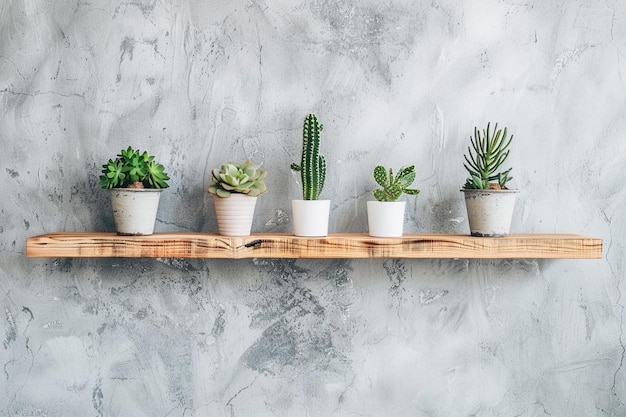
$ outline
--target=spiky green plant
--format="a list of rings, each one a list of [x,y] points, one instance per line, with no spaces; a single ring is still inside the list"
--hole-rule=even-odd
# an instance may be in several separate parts
[[[266,185],[263,179],[267,176],[267,170],[258,168],[249,160],[243,163],[226,163],[222,164],[221,169],[212,169],[212,179],[213,183],[208,187],[208,192],[223,198],[231,197],[231,193],[235,193],[246,194],[250,196],[255,197],[267,191]]]
[[[105,189],[120,188],[149,188],[160,189],[168,187],[167,181],[170,177],[165,173],[163,165],[155,162],[154,157],[149,155],[146,151],[142,152],[129,146],[127,149],[122,149],[115,159],[110,159],[107,163],[102,166],[102,174],[100,177],[100,186]]]
[[[509,147],[513,138],[513,135],[507,138],[507,128],[499,129],[497,123],[492,132],[490,128],[490,123],[488,123],[487,128],[482,130],[482,135],[477,127],[475,127],[474,136],[470,137],[471,147],[468,145],[468,153],[464,155],[465,162],[464,166],[470,175],[463,188],[468,189],[507,189],[506,184],[512,179],[509,175],[512,168],[498,172],[498,171],[509,155]]]
[[[390,167],[387,171],[383,166],[380,165],[375,167],[373,174],[375,180],[382,188],[373,190],[373,195],[378,201],[391,202],[398,200],[403,193],[410,195],[416,195],[421,191],[417,189],[411,189],[409,188],[415,180],[416,174],[414,165],[401,168],[394,177],[393,171]]]
[[[295,171],[300,172],[303,192],[303,200],[317,200],[323,189],[326,175],[326,164],[324,156],[319,154],[320,142],[320,133],[323,129],[323,125],[318,123],[318,120],[315,114],[308,114],[304,120],[303,129],[303,144],[301,160],[301,164],[292,163],[290,168]]]

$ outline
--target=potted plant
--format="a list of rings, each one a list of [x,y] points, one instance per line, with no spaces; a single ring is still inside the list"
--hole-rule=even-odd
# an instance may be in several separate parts
[[[149,235],[153,233],[161,191],[168,187],[167,180],[171,179],[165,172],[163,166],[155,161],[153,156],[149,155],[146,151],[142,152],[129,146],[126,150],[122,149],[115,159],[111,159],[102,166],[102,174],[100,178],[100,187],[111,190],[111,200],[116,228],[118,235]]]
[[[369,235],[376,237],[401,237],[403,233],[404,216],[406,203],[405,201],[397,201],[403,193],[409,195],[417,195],[421,190],[409,188],[415,180],[415,166],[402,167],[394,177],[392,168],[388,170],[379,165],[374,168],[373,175],[376,183],[382,187],[373,191],[373,195],[377,201],[367,201],[367,208]]]
[[[328,225],[330,205],[330,200],[318,200],[319,196],[323,189],[326,175],[326,164],[324,156],[319,154],[320,142],[320,133],[323,129],[323,125],[319,123],[315,114],[308,114],[305,118],[303,126],[303,143],[301,160],[300,164],[292,163],[291,169],[300,173],[303,196],[303,200],[292,200],[294,232],[296,236],[326,236],[328,232]]]
[[[257,197],[267,191],[264,179],[268,172],[264,169],[260,169],[253,165],[252,161],[249,160],[243,163],[223,163],[221,169],[212,169],[212,182],[207,191],[212,194],[218,223],[219,233],[225,236],[246,236],[250,235]]]
[[[464,166],[470,175],[461,191],[464,192],[470,230],[472,236],[498,237],[507,235],[509,232],[517,190],[511,190],[507,188],[507,183],[513,178],[509,175],[512,168],[501,171],[501,167],[508,157],[513,136],[507,137],[507,128],[499,129],[497,123],[492,131],[488,122],[487,128],[481,132],[475,127],[474,136],[470,137],[471,145],[464,157],[465,161]]]

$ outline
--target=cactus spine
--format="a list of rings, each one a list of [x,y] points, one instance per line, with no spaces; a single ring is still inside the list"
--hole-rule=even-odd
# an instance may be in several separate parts
[[[303,143],[301,164],[291,163],[291,169],[300,172],[302,184],[304,200],[317,200],[323,188],[326,174],[326,165],[325,158],[319,154],[320,140],[320,133],[323,129],[323,125],[318,123],[318,120],[315,114],[308,114],[304,120],[303,131]]]

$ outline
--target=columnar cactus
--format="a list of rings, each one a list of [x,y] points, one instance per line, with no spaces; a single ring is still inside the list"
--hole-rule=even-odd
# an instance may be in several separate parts
[[[303,144],[301,162],[300,164],[292,163],[290,168],[301,173],[301,177],[303,192],[303,200],[317,200],[323,188],[326,174],[326,165],[325,158],[319,154],[320,140],[320,133],[323,129],[323,125],[318,123],[318,120],[315,114],[308,114],[304,120],[303,131]]]

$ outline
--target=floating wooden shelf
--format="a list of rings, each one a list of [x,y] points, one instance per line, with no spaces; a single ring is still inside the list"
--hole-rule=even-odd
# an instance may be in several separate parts
[[[159,233],[148,236],[119,236],[114,233],[69,232],[48,234],[32,237],[27,240],[26,253],[28,257],[89,257],[170,258],[219,258],[230,259],[253,258],[474,258],[496,259],[543,258],[597,259],[602,257],[602,240],[578,235],[562,234],[520,234],[497,238],[487,238],[448,234],[407,234],[399,238],[377,238],[358,233],[336,234],[318,238],[298,237],[291,234],[255,234],[245,237],[230,237],[206,233]]]

